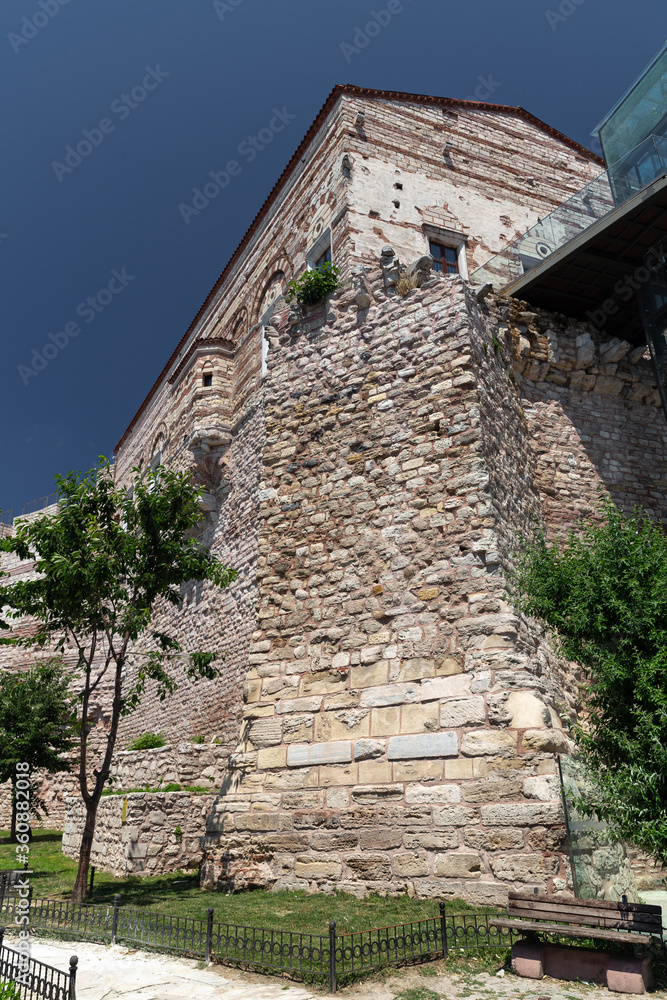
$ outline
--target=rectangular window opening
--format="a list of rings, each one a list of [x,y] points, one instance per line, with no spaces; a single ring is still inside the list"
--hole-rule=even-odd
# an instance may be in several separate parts
[[[455,274],[459,273],[458,257],[457,249],[453,247],[445,245],[429,240],[429,252],[433,258],[433,270],[447,274]]]

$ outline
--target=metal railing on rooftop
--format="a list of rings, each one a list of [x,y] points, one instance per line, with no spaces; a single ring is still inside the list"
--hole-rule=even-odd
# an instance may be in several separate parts
[[[597,222],[625,203],[667,172],[667,139],[653,134],[618,161],[475,271],[471,279],[474,284],[491,283],[498,290],[533,269]]]
[[[58,502],[58,494],[53,493],[25,504],[20,515],[16,513],[15,509],[10,509],[0,510],[0,525],[12,525],[15,517],[22,516],[42,510]]]

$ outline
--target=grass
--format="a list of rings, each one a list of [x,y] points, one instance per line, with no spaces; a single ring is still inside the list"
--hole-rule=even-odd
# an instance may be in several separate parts
[[[98,870],[95,875],[93,896],[90,902],[101,904],[112,903],[115,893],[121,894],[121,905],[147,908],[164,913],[205,919],[209,905],[215,907],[214,920],[242,925],[289,930],[308,933],[328,933],[329,920],[336,920],[338,933],[366,929],[439,916],[438,901],[412,899],[405,896],[389,898],[374,896],[359,900],[350,894],[338,893],[330,895],[283,891],[271,892],[259,890],[231,895],[200,890],[198,872],[180,872],[159,876],[118,878]],[[35,898],[68,899],[73,886],[77,867],[76,862],[62,854],[60,849],[61,833],[36,829],[31,843],[29,863],[33,873],[30,877]],[[0,870],[15,866],[14,845],[10,845],[7,833],[0,832]],[[457,900],[447,905],[451,911],[498,912],[494,907],[484,911]]]

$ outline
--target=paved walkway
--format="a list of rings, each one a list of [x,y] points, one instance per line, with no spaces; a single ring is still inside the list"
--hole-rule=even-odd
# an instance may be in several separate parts
[[[74,952],[79,956],[79,971],[77,977],[77,1000],[263,1000],[323,1000],[328,994],[324,987],[312,989],[275,977],[270,978],[220,966],[204,967],[201,962],[130,950],[122,946],[106,946],[87,943],[57,942],[38,939],[33,942],[33,957],[63,970],[69,967],[69,956]],[[370,979],[339,990],[340,1000],[489,1000],[624,1000],[628,995],[613,993],[603,987],[544,978],[540,981],[521,978],[507,972],[493,973],[448,969],[443,962],[434,962],[424,966],[390,970]],[[666,998],[667,993],[657,990],[652,996]],[[8,936],[7,945],[13,946]]]
[[[32,957],[62,970],[68,970],[70,954],[74,953],[79,957],[76,992],[77,1000],[190,1000],[279,1000],[314,1000],[315,994],[293,983],[286,984],[284,980],[272,979],[217,966],[203,967],[203,963],[151,953],[132,951],[122,946],[107,946],[77,942],[58,942],[36,939],[32,946]],[[12,939],[7,935],[6,944],[12,948]]]

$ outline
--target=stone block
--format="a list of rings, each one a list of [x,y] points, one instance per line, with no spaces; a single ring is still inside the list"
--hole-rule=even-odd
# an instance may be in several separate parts
[[[428,858],[426,855],[414,854],[403,854],[401,855],[395,855],[392,860],[393,871],[397,876],[406,878],[423,877],[430,874]]]
[[[287,764],[287,747],[283,746],[273,747],[258,750],[257,765],[259,769],[269,769],[284,768]]]
[[[475,803],[488,802],[497,802],[504,799],[515,799],[521,794],[522,788],[521,780],[491,777],[464,784],[463,789],[463,796],[466,801]]]
[[[540,853],[527,853],[523,854],[510,854],[491,857],[489,862],[494,875],[500,879],[519,882],[536,880],[543,881],[550,876],[557,875],[559,868],[559,858],[554,856],[548,857]]]
[[[402,785],[388,785],[381,784],[377,785],[362,785],[353,788],[351,794],[353,801],[360,804],[375,804],[379,802],[394,801],[399,801],[403,799],[403,789]]]
[[[440,704],[440,727],[453,729],[475,725],[484,724],[486,720],[485,706],[483,697],[475,697],[452,700]]]
[[[451,784],[445,785],[423,785],[417,784],[408,786],[405,791],[405,801],[409,804],[424,804],[459,803],[461,800],[461,790],[458,785]]]
[[[524,844],[522,830],[507,828],[471,828],[464,831],[463,836],[465,844],[470,847],[487,851],[493,851],[522,848]]]
[[[465,780],[473,777],[473,760],[460,758],[453,760],[445,760],[444,767],[445,778],[449,780]]]
[[[455,829],[450,829],[437,832],[406,832],[403,838],[403,845],[407,850],[414,849],[421,849],[431,851],[437,851],[454,850],[459,846],[458,831]]]
[[[352,761],[352,746],[350,741],[340,741],[335,742],[308,744],[290,744],[287,748],[286,763],[288,767],[300,767],[327,764],[346,763]]]
[[[368,739],[360,739],[355,742],[354,751],[354,758],[356,761],[375,759],[384,755],[386,745],[384,741]]]
[[[380,661],[372,664],[353,666],[350,671],[350,689],[363,689],[374,688],[386,684],[389,678],[389,665],[388,661]]]
[[[302,675],[300,692],[302,696],[308,696],[318,694],[327,694],[338,691],[342,688],[347,687],[347,671],[335,670],[328,671],[326,670],[315,673]]]
[[[319,742],[334,741],[344,739],[351,739],[368,736],[370,732],[370,710],[352,710],[328,711],[317,714],[314,718],[314,738]]]
[[[610,955],[607,967],[606,984],[609,990],[621,993],[646,993],[653,989],[654,983],[650,956]]]
[[[307,855],[296,858],[294,872],[296,877],[307,878],[320,878],[324,877],[335,878],[339,878],[342,871],[342,866],[337,858],[321,859],[314,859]]]
[[[394,830],[387,828],[378,829],[361,830],[359,836],[359,843],[362,850],[390,850],[402,846],[403,838],[403,834],[401,830]]]
[[[410,736],[396,736],[388,739],[388,760],[404,760],[412,758],[420,758],[456,756],[458,752],[458,744],[456,734],[451,732],[441,733],[425,734]]]
[[[554,775],[540,775],[536,776],[529,776],[523,779],[523,793],[527,798],[536,799],[543,801],[551,801],[557,799],[560,793],[560,780]]]
[[[470,676],[463,674],[444,676],[422,681],[420,695],[422,701],[451,699],[458,698],[470,693]]]
[[[544,943],[522,940],[515,943],[512,947],[511,963],[513,972],[520,976],[535,979],[542,979],[544,975],[543,957]]]
[[[387,879],[391,877],[391,867],[389,857],[385,854],[379,854],[365,853],[358,855],[346,855],[343,859],[346,866],[350,868],[358,878],[373,880]]]
[[[416,684],[388,684],[378,687],[368,687],[362,691],[359,703],[361,707],[384,707],[396,705],[405,705],[411,702],[418,702],[420,698],[420,687]],[[388,663],[384,663],[385,667],[388,675]]]
[[[289,699],[282,699],[275,705],[275,710],[278,715],[291,714],[289,713],[317,712],[320,710],[322,702],[322,696],[313,696],[308,697]]]
[[[394,678],[393,674],[391,679],[400,682],[407,682],[419,680],[426,678],[432,678],[436,676],[435,661],[430,658],[415,657],[417,658],[404,659],[400,661],[397,673]]]
[[[560,825],[563,821],[562,804],[558,803],[516,803],[498,804],[481,806],[482,823],[486,826],[516,826]]]
[[[408,704],[403,706],[401,713],[401,733],[422,733],[425,731],[433,731],[439,729],[438,706],[436,702],[431,702],[428,704]]]
[[[462,737],[461,750],[465,756],[489,756],[516,752],[517,742],[517,733],[504,730],[494,730],[486,729],[467,733]]]
[[[445,806],[433,806],[433,824],[436,828],[440,827],[457,826],[466,826],[475,824],[479,821],[479,816],[476,810],[470,807],[453,805]]]
[[[244,830],[258,832],[274,832],[277,830],[278,814],[259,811],[235,816],[235,825],[237,830]]]
[[[439,760],[413,760],[415,761],[395,762],[392,765],[393,771],[392,776],[394,781],[398,781],[405,782],[428,779],[442,779],[443,775],[443,763]]]
[[[506,711],[511,715],[511,729],[527,729],[540,728],[550,721],[550,717],[548,709],[544,702],[528,691],[512,691],[507,699],[505,706]]]
[[[523,750],[530,750],[542,752],[568,753],[570,748],[568,739],[560,729],[544,729],[540,730],[531,730],[524,733],[522,743]]]
[[[359,763],[358,772],[358,780],[360,784],[389,783],[393,781],[392,763],[385,761],[363,761]]]
[[[435,859],[434,871],[437,876],[442,877],[465,878],[478,878],[481,874],[483,869],[481,857],[477,854],[462,852],[452,852],[445,854],[438,854]]]
[[[400,732],[400,709],[396,707],[378,708],[372,710],[371,715],[371,736],[391,736]]]
[[[317,831],[310,834],[310,842],[313,849],[319,851],[323,851],[352,850],[357,848],[359,839],[358,834],[354,831],[351,830],[347,831]]]
[[[450,676],[463,673],[463,653],[455,653],[446,656],[436,664],[436,676]]]
[[[326,787],[330,785],[352,785],[356,783],[358,779],[358,765],[354,764],[344,765],[319,766],[319,783],[321,787]],[[313,783],[317,784],[317,780]]]

